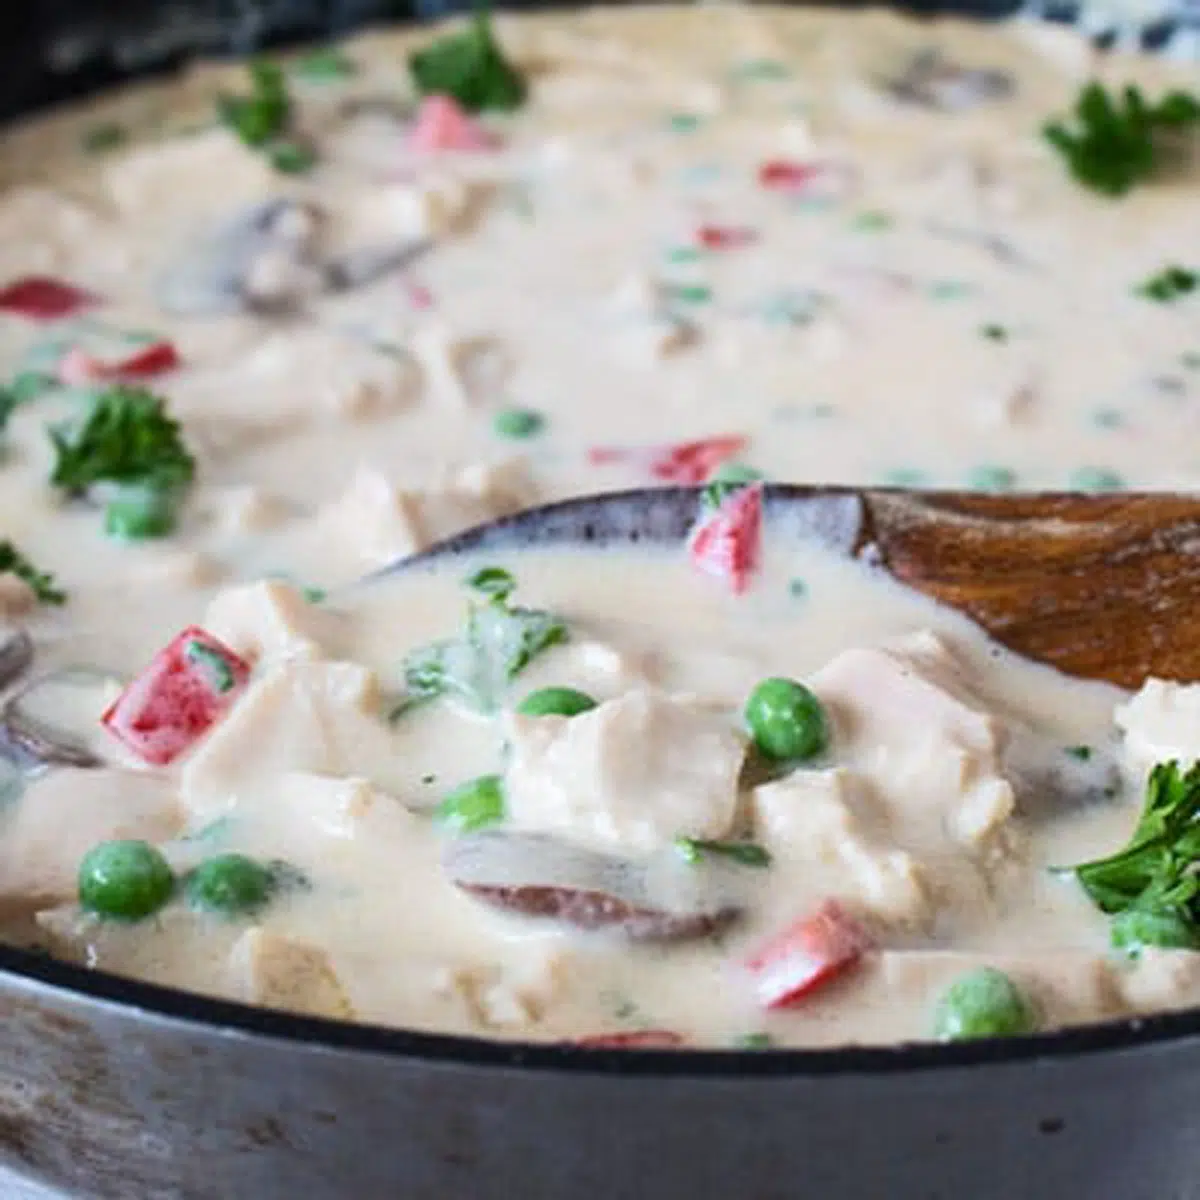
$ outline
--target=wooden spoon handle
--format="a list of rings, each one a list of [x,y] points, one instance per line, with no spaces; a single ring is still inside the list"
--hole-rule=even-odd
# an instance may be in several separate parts
[[[973,493],[915,493],[878,490],[864,493],[868,514],[864,535],[875,542],[886,565],[896,579],[970,616],[1010,649],[1078,675],[1136,688],[1149,674],[1180,680],[1200,680],[1200,496],[1135,493],[1102,497],[1076,494],[988,495]]]

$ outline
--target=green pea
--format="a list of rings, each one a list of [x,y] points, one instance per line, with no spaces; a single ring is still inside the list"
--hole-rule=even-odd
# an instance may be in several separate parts
[[[457,833],[468,833],[502,821],[505,814],[505,801],[502,779],[496,775],[485,775],[469,781],[450,792],[437,807],[434,814],[436,821]]]
[[[1200,934],[1195,925],[1176,909],[1166,908],[1158,910],[1131,908],[1114,917],[1110,927],[1111,945],[1135,958],[1144,946],[1177,949],[1197,950],[1200,946]]]
[[[595,708],[598,704],[591,696],[581,691],[567,687],[546,687],[532,692],[526,696],[517,709],[518,713],[529,716],[540,716],[557,715],[567,717],[573,717]]]
[[[101,917],[132,922],[151,916],[166,904],[174,891],[175,880],[171,867],[160,851],[142,840],[115,840],[98,844],[83,857],[78,874],[78,894],[81,907]]]
[[[823,707],[815,695],[800,683],[784,678],[769,678],[756,685],[745,706],[745,720],[758,749],[765,757],[775,760],[805,760],[813,758],[824,750],[829,740],[828,722]]]
[[[958,1041],[989,1037],[1017,1036],[1035,1031],[1037,1024],[1035,1013],[1030,1003],[1009,977],[995,968],[983,967],[963,975],[948,988],[937,1004],[934,1019],[934,1036],[940,1041]]]
[[[545,424],[545,416],[533,409],[511,408],[497,412],[494,418],[493,429],[497,435],[516,440],[520,440],[532,437],[541,432]]]
[[[275,874],[270,868],[247,856],[236,853],[226,853],[205,860],[189,874],[185,882],[185,894],[191,907],[229,917],[251,914],[265,906],[276,887]]]
[[[173,493],[152,489],[128,489],[107,505],[105,512],[105,531],[109,536],[129,541],[168,536],[174,530],[177,499]]]

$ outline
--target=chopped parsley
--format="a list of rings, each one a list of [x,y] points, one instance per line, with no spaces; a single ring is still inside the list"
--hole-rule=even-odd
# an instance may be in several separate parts
[[[1048,121],[1042,128],[1043,137],[1062,157],[1071,176],[1081,185],[1108,196],[1122,196],[1135,186],[1161,174],[1179,160],[1178,134],[1200,122],[1200,100],[1185,91],[1172,91],[1155,103],[1148,102],[1136,86],[1127,86],[1118,94],[1111,94],[1095,80],[1081,90],[1074,106],[1073,119]]]
[[[726,858],[743,866],[762,868],[768,867],[772,861],[768,851],[761,845],[749,842],[731,842],[680,837],[675,839],[675,846],[683,858],[689,863],[698,864],[706,857],[713,856]]]
[[[73,497],[85,496],[96,484],[116,485],[119,494],[110,501],[107,526],[122,535],[159,536],[169,531],[179,502],[194,478],[195,462],[182,440],[179,424],[167,414],[164,400],[143,388],[115,386],[97,395],[83,420],[50,427],[48,432],[56,457],[51,483]],[[132,504],[153,515],[153,520],[141,523],[140,531],[135,533],[130,518]]]
[[[91,126],[84,131],[80,139],[81,148],[88,154],[100,154],[107,153],[122,146],[128,140],[128,131],[116,122],[103,122]]]
[[[443,36],[409,56],[409,69],[416,88],[422,95],[442,94],[451,96],[465,109],[471,112],[494,110],[509,111],[517,108],[524,102],[527,92],[525,80],[506,58],[494,37],[488,8],[480,3],[466,29]]]
[[[746,1050],[767,1050],[774,1046],[774,1039],[768,1034],[764,1032],[754,1032],[743,1035],[736,1039],[734,1044],[736,1048]]]
[[[39,602],[52,605],[63,605],[66,601],[66,594],[56,586],[54,578],[51,574],[38,570],[32,563],[9,539],[0,540],[0,574],[11,574],[26,583],[33,591]]]
[[[1200,285],[1200,273],[1172,264],[1138,285],[1136,291],[1138,295],[1159,303],[1170,303],[1194,292]]]
[[[289,135],[294,108],[288,93],[283,70],[276,64],[258,60],[250,65],[251,91],[249,95],[222,94],[217,101],[218,119],[250,148],[263,151],[276,169],[284,173],[297,173],[310,169],[317,157],[310,147]]]
[[[222,695],[234,689],[236,681],[232,668],[224,656],[216,649],[198,640],[191,640],[186,645],[184,651],[185,657],[191,662],[201,667],[209,677],[215,690]]]
[[[764,478],[763,473],[754,468],[740,463],[733,462],[724,464],[714,473],[704,487],[701,494],[701,506],[705,512],[712,512],[720,508],[729,497],[747,486]]]
[[[1082,762],[1090,761],[1094,752],[1092,746],[1085,744],[1076,745],[1065,747],[1064,752],[1068,755]]]
[[[310,52],[301,57],[293,66],[292,71],[296,76],[309,82],[320,83],[336,82],[351,77],[357,73],[357,64],[342,50],[332,47],[323,47]]]
[[[536,410],[523,408],[508,408],[496,413],[493,423],[493,429],[498,436],[518,440],[534,437],[542,431],[545,425],[545,416]]]
[[[999,342],[1006,342],[1009,338],[1009,332],[1006,327],[992,322],[981,327],[980,332],[981,336],[989,340]]]
[[[1128,845],[1113,855],[1069,868],[1097,907],[1114,918],[1112,932],[1114,945],[1135,954],[1142,945],[1200,946],[1200,788],[1200,763],[1183,771],[1177,762],[1159,763],[1150,773],[1143,810]]]
[[[495,567],[478,570],[465,582],[482,600],[469,605],[465,637],[438,641],[414,651],[403,663],[406,697],[390,714],[392,720],[398,719],[413,706],[443,696],[451,696],[479,712],[496,712],[509,685],[537,656],[568,638],[566,624],[551,613],[509,604],[516,582],[508,571]]]

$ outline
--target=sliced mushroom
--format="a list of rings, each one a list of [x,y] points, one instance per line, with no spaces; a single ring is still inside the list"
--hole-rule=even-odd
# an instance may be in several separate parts
[[[1006,70],[966,68],[944,57],[938,48],[928,47],[917,52],[896,77],[886,82],[886,91],[899,100],[946,112],[964,111],[1009,97],[1016,90],[1013,78]]]
[[[34,648],[32,640],[24,630],[0,631],[0,690],[10,687],[31,667],[34,655]]]
[[[195,316],[250,312],[274,316],[295,311],[317,295],[359,287],[406,266],[431,245],[421,241],[358,248],[335,256],[324,254],[325,215],[316,205],[284,197],[252,206],[212,233],[168,269],[158,283],[157,296],[162,309],[174,315]]]
[[[712,935],[736,918],[743,907],[733,875],[718,864],[691,865],[672,852],[640,864],[570,845],[542,835],[486,832],[455,839],[445,851],[444,866],[453,882],[466,893],[491,906],[524,915],[555,919],[584,930],[612,930],[635,940],[668,941]]]
[[[100,713],[120,684],[116,677],[81,667],[56,671],[32,680],[7,700],[0,711],[0,744],[22,765],[57,765],[89,768],[103,765],[103,759],[92,746],[89,736],[97,731]]]

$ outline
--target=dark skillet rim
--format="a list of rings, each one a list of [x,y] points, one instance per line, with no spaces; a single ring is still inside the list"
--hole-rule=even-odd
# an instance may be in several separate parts
[[[193,1031],[261,1037],[319,1052],[342,1051],[381,1055],[460,1069],[517,1069],[529,1073],[606,1074],[716,1080],[747,1078],[799,1079],[835,1075],[884,1075],[1068,1060],[1107,1052],[1125,1052],[1192,1039],[1200,1035],[1200,1007],[1088,1024],[1025,1037],[948,1044],[926,1043],[805,1049],[586,1049],[566,1043],[507,1042],[302,1016],[131,979],[54,960],[44,955],[0,944],[0,986],[51,990],[60,1001],[90,1000],[137,1015],[177,1023]],[[803,485],[777,484],[767,486],[767,499],[801,499],[818,494],[857,498],[868,507],[871,494],[890,494],[903,489],[840,486],[816,488]],[[574,497],[538,508],[557,511],[606,499],[633,501],[650,495],[678,500],[698,497],[700,488],[651,488]],[[478,531],[468,530],[398,564],[397,569],[417,568],[439,554],[469,553],[478,547]],[[486,528],[509,530],[528,513],[517,513]],[[1028,493],[1026,499],[1060,497],[1067,493]],[[1120,493],[1126,502],[1147,494]],[[939,491],[922,493],[935,500]]]
[[[1059,1062],[1107,1052],[1123,1052],[1184,1041],[1200,1035],[1200,1008],[1086,1025],[1025,1037],[946,1044],[910,1043],[884,1046],[805,1049],[599,1049],[552,1043],[503,1042],[463,1036],[437,1034],[290,1014],[135,980],[58,961],[33,952],[0,945],[0,989],[18,987],[37,993],[49,989],[57,1001],[93,1001],[125,1013],[180,1025],[193,1034],[245,1035],[319,1052],[348,1052],[383,1056],[454,1069],[517,1069],[524,1073],[611,1074],[722,1081],[746,1078],[796,1079],[852,1075],[886,1076],[929,1071]]]

